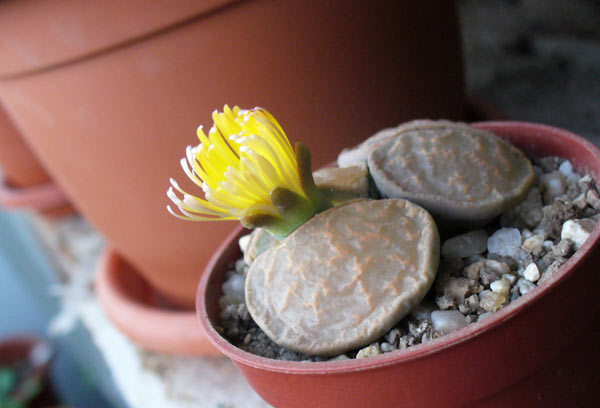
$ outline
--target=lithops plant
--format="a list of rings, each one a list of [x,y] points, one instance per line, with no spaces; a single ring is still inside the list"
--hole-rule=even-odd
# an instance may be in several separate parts
[[[310,167],[310,151],[298,142],[294,151],[277,121],[264,109],[243,110],[237,107],[230,109],[226,106],[223,113],[213,112],[214,125],[206,136],[199,127],[200,145],[187,148],[187,157],[180,162],[188,177],[204,190],[204,199],[185,193],[173,179],[168,194],[180,213],[168,208],[172,214],[187,220],[219,220],[238,219],[247,228],[262,228],[241,243],[252,253],[247,261],[252,262],[246,280],[245,290],[248,309],[259,326],[276,342],[291,349],[317,355],[332,355],[363,345],[379,337],[418,304],[430,287],[436,274],[439,257],[439,237],[436,225],[429,213],[418,205],[402,199],[370,200],[362,198],[346,201],[354,197],[368,195],[369,179],[365,164],[352,168],[332,170],[317,175],[321,188],[316,185]],[[334,208],[325,192],[346,195]]]
[[[385,197],[404,198],[419,204],[432,213],[436,219],[446,222],[467,225],[483,224],[515,206],[525,198],[534,181],[535,177],[531,163],[520,150],[490,132],[481,130],[462,124],[446,123],[441,125],[404,130],[372,147],[368,154],[368,164],[370,172],[379,191]]]
[[[422,208],[406,200],[390,199],[386,200],[357,200],[328,210],[317,215],[301,226],[278,245],[259,256],[251,265],[246,280],[246,300],[249,311],[255,321],[271,339],[280,345],[311,355],[335,355],[369,343],[384,334],[419,303],[429,289],[435,277],[439,259],[439,235],[432,217]]]

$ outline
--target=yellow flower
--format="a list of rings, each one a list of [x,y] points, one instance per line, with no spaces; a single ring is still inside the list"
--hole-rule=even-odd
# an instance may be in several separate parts
[[[235,107],[231,109],[226,105],[222,113],[215,111],[212,116],[214,123],[206,136],[201,126],[197,131],[200,142],[196,147],[188,146],[185,158],[180,161],[186,175],[204,191],[204,199],[190,194],[180,188],[176,181],[172,179],[167,195],[179,210],[179,215],[169,205],[168,210],[178,218],[201,221],[238,219],[248,227],[263,227],[279,237],[286,235],[317,212],[331,205],[318,193],[310,172],[310,153],[301,143],[294,150],[277,120],[268,112],[261,108],[246,110]],[[180,199],[175,190],[184,197]]]

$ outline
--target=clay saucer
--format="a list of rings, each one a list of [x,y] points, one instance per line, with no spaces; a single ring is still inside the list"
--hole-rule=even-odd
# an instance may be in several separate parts
[[[45,215],[57,217],[64,216],[76,213],[76,211],[70,203],[68,198],[60,187],[52,181],[27,187],[15,187],[10,185],[4,177],[0,177],[0,206],[11,209],[25,209],[35,211]]]
[[[101,305],[113,323],[127,336],[144,349],[168,354],[194,356],[216,356],[221,355],[210,343],[206,337],[197,319],[194,309],[184,310],[173,307],[156,292],[139,274],[130,264],[111,248],[106,248],[97,265],[97,274],[95,290]]]

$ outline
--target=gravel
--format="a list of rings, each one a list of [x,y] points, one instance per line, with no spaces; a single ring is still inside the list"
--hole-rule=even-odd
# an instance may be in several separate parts
[[[285,360],[314,362],[367,357],[391,352],[427,342],[484,319],[543,284],[587,239],[599,218],[600,198],[592,178],[575,172],[570,162],[560,158],[548,157],[534,161],[537,180],[526,199],[517,207],[501,216],[497,221],[483,229],[468,231],[442,231],[442,256],[435,283],[421,304],[378,341],[367,346],[329,359],[305,355],[283,348],[272,342],[252,320],[245,305],[244,294],[244,280],[249,266],[241,259],[233,265],[223,287],[224,293],[221,299],[221,331],[234,345],[254,354]],[[247,239],[242,238],[242,249],[247,246]]]

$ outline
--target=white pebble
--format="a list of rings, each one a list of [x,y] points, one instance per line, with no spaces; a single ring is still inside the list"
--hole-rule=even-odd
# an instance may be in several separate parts
[[[518,288],[520,294],[523,295],[527,294],[528,292],[532,290],[536,287],[533,283],[526,279],[522,278],[517,281],[516,287]]]
[[[356,359],[364,358],[382,354],[380,347],[376,344],[372,344],[372,345],[366,347],[358,351],[357,356],[356,354]]]
[[[247,249],[250,242],[251,237],[250,233],[239,238],[238,243],[240,248],[243,253],[245,253]]]
[[[444,258],[465,258],[483,253],[486,249],[488,236],[484,230],[476,230],[448,239],[442,246],[441,251]]]
[[[525,269],[523,273],[523,277],[529,281],[532,282],[536,282],[540,277],[540,273],[538,268],[536,264],[534,263],[530,263]]]
[[[574,175],[572,164],[567,160],[565,160],[559,167],[558,171],[564,175],[564,176],[568,178],[570,176]]]
[[[222,285],[222,290],[225,295],[229,295],[235,297],[239,299],[245,299],[245,281],[244,277],[238,274],[232,274],[230,278]]]
[[[576,220],[569,220],[564,223],[562,227],[561,235],[561,239],[567,239],[571,240],[574,244],[576,249],[579,249],[585,242],[591,233],[595,225],[596,221],[589,219],[580,219]]]
[[[514,283],[515,283],[516,279],[517,279],[516,276],[510,273],[507,273],[502,275],[503,279],[504,279],[508,280],[511,285]]]
[[[480,301],[478,305],[482,308],[487,312],[492,312],[496,311],[501,308],[501,306],[506,302],[506,297],[498,293],[489,290],[485,290],[479,294]]]
[[[531,253],[532,252],[540,248],[541,248],[544,243],[546,236],[542,234],[537,234],[529,237],[523,242],[522,248],[526,251]]]
[[[592,189],[589,189],[587,193],[585,200],[590,206],[596,210],[600,210],[600,198],[596,190]]]
[[[489,253],[497,254],[501,256],[508,256],[516,259],[520,258],[521,247],[521,235],[518,229],[514,228],[502,228],[494,233],[493,235],[488,238],[487,245]]]
[[[442,311],[438,310],[431,313],[431,319],[432,325],[434,330],[439,332],[443,334],[447,334],[457,330],[468,325],[468,320],[463,314],[456,310],[444,310]]]
[[[548,174],[543,174],[540,178],[540,187],[543,194],[544,202],[548,204],[552,203],[556,197],[558,197],[565,193],[566,189],[566,184],[564,176],[562,173],[556,171]]]
[[[491,283],[490,285],[490,289],[494,292],[499,294],[505,297],[509,294],[510,288],[510,282],[508,279],[502,278]]]
[[[488,258],[485,262],[486,267],[493,272],[500,275],[507,274],[510,272],[510,268],[508,264],[494,260]]]

